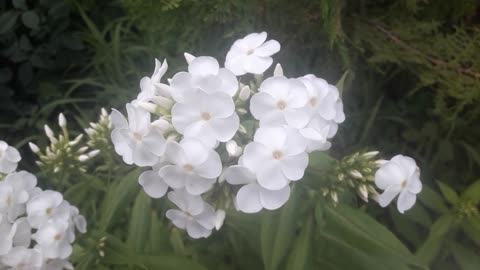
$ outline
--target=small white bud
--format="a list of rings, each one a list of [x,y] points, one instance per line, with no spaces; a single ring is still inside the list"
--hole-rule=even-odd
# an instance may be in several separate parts
[[[338,196],[336,192],[334,191],[333,190],[330,194],[331,199],[336,203],[338,203]]]
[[[99,250],[99,256],[103,258],[104,256],[105,258],[105,252],[103,250]]]
[[[79,134],[78,136],[74,138],[74,140],[69,142],[68,144],[71,146],[74,146],[78,144],[83,137],[83,134]]]
[[[101,115],[104,116],[108,116],[108,113],[105,108],[102,107],[101,110]]]
[[[60,113],[58,117],[58,122],[60,127],[62,128],[66,128],[67,124],[67,121],[63,113]]]
[[[194,59],[195,61],[196,57],[190,54],[185,52],[184,55],[185,58],[188,64],[190,64]]]
[[[78,159],[80,162],[84,162],[88,160],[89,158],[89,156],[87,155],[80,155],[78,158]]]
[[[90,122],[89,125],[94,129],[96,129],[98,125],[96,123]]]
[[[87,128],[83,130],[85,131],[85,134],[86,132],[89,136],[93,136],[95,132],[95,130],[91,128]]]
[[[280,63],[277,63],[274,70],[273,75],[276,76],[283,76],[284,74],[283,69]]]
[[[375,164],[380,167],[381,166],[388,162],[388,160],[379,159],[381,160],[377,160],[376,159]]]
[[[28,144],[33,153],[38,153],[40,151],[39,147],[35,144],[31,142],[28,143]]]
[[[226,214],[224,210],[220,209],[219,208],[216,212],[216,216],[215,225],[216,230],[218,230],[223,226]]]
[[[368,202],[368,190],[366,186],[362,184],[358,187],[357,192],[359,196],[363,201]]]
[[[54,173],[58,173],[60,171],[60,167],[55,167],[54,169]]]
[[[364,157],[368,159],[372,158],[379,154],[379,151],[369,151],[371,152],[367,152],[362,155]]]
[[[151,113],[155,113],[155,112],[157,108],[158,107],[154,104],[149,102],[138,102],[138,106]]]
[[[230,157],[235,157],[239,156],[242,152],[242,148],[238,146],[236,142],[232,140],[231,140],[226,143],[226,147],[227,153],[228,153]]]
[[[240,123],[239,130],[238,131],[243,134],[246,134],[247,132],[246,128],[241,124]]]
[[[91,158],[95,157],[96,156],[100,153],[100,150],[96,149],[98,150],[89,151],[91,152],[87,153],[88,157]]]
[[[88,146],[86,146],[79,148],[77,151],[77,153],[81,154],[88,150]]]
[[[247,114],[248,112],[246,109],[242,108],[238,108],[237,110],[238,114],[243,115]]]
[[[363,176],[360,172],[356,170],[353,170],[348,173],[353,177],[358,179],[362,179],[363,177]]]
[[[58,142],[57,140],[54,136],[54,134],[50,127],[47,125],[45,125],[44,128],[46,136],[47,136],[52,143],[54,143]]]
[[[251,91],[250,87],[247,85],[243,87],[242,87],[239,93],[239,98],[243,101],[245,101],[250,97]]]
[[[157,129],[158,129],[159,132],[163,134],[164,133],[171,128],[171,127],[170,123],[162,118],[159,119],[151,123],[151,125]]]

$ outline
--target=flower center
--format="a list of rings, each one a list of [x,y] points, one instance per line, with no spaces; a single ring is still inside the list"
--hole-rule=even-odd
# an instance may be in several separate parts
[[[278,109],[283,110],[286,108],[286,104],[283,100],[279,100],[281,101],[278,101],[276,105]]]
[[[211,117],[210,113],[206,112],[202,112],[204,113],[201,113],[201,119],[205,121],[207,121],[211,119]]]
[[[315,98],[311,98],[309,102],[312,107],[315,107],[317,103],[317,99],[314,97]]]
[[[141,141],[142,139],[142,135],[136,132],[134,132],[133,135],[134,139],[138,141]]]
[[[11,204],[12,200],[10,194],[6,199],[6,204],[9,205]]]
[[[403,180],[401,184],[401,187],[404,188],[407,186],[407,181],[405,180]]]
[[[254,53],[254,49],[250,49],[247,51],[247,55],[250,55]]]
[[[47,208],[46,211],[47,215],[51,215],[53,211],[53,209],[51,208]]]
[[[183,167],[184,170],[188,172],[191,172],[193,170],[193,166],[189,164],[185,164]]]
[[[56,234],[54,237],[55,240],[57,241],[61,240],[62,236],[61,234]]]
[[[283,153],[282,152],[277,150],[278,151],[274,151],[272,154],[272,157],[277,160],[281,159],[283,157]]]

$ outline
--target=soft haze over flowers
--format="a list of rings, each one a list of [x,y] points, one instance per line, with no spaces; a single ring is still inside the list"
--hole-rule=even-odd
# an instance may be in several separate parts
[[[86,233],[86,219],[79,214],[79,210],[64,200],[62,194],[51,190],[43,190],[37,186],[37,178],[31,173],[24,171],[13,172],[0,177],[0,269],[22,269],[37,270],[74,269],[68,260],[72,252],[72,245],[75,239],[75,231]],[[67,122],[64,117],[60,117],[60,126],[65,127]],[[8,151],[19,153],[15,148]],[[16,160],[20,160],[19,154]]]
[[[234,42],[226,56],[225,67],[220,66],[219,61],[212,56],[196,56],[185,52],[186,70],[173,74],[170,79],[162,79],[168,73],[166,59],[162,64],[155,59],[155,69],[152,76],[142,78],[138,97],[126,104],[128,120],[115,108],[109,117],[113,127],[111,138],[116,151],[127,164],[146,168],[137,181],[151,198],[167,197],[179,209],[169,209],[166,214],[175,226],[185,231],[193,238],[208,237],[214,228],[221,229],[225,215],[224,209],[232,208],[247,213],[255,213],[263,209],[272,210],[280,208],[288,201],[293,183],[302,179],[309,162],[309,153],[316,151],[328,150],[340,124],[345,120],[340,92],[335,86],[312,74],[296,78],[285,77],[281,65],[277,64],[272,74],[265,71],[273,64],[272,56],[280,50],[280,44],[274,40],[266,41],[268,35],[264,32],[250,34]],[[338,195],[331,193],[336,201]]]

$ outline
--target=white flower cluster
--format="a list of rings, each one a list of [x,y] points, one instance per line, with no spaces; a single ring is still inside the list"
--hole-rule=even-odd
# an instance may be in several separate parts
[[[80,215],[78,209],[65,201],[59,192],[48,190],[43,190],[37,186],[37,178],[31,173],[25,171],[9,172],[4,178],[0,178],[0,269],[57,270],[74,268],[67,260],[72,252],[72,244],[75,238],[75,228],[82,233],[86,232],[86,222],[84,217]],[[16,150],[7,146],[8,151],[14,154],[16,162],[20,161],[20,156]],[[4,145],[3,140],[0,145]]]
[[[229,190],[236,190],[234,204],[238,210],[249,213],[257,212],[263,209],[277,209],[287,202],[290,194],[290,183],[301,179],[307,166],[309,152],[330,149],[329,139],[337,133],[338,124],[344,121],[343,105],[336,87],[313,75],[308,75],[298,78],[288,78],[284,76],[281,66],[277,65],[273,76],[261,82],[258,75],[262,74],[274,63],[271,56],[280,50],[280,44],[274,40],[266,41],[268,35],[264,32],[250,34],[234,43],[226,57],[225,68],[220,67],[219,63],[214,57],[184,54],[188,65],[188,71],[177,73],[165,83],[160,82],[168,67],[166,62],[155,61],[155,69],[152,76],[143,78],[140,82],[141,91],[137,98],[126,105],[127,119],[115,109],[109,117],[113,126],[111,137],[115,150],[127,164],[151,168],[140,175],[139,182],[150,197],[159,198],[165,195],[169,189],[168,197],[180,210],[168,210],[167,216],[178,228],[185,229],[192,238],[208,237],[214,228],[218,228],[222,225],[225,212],[214,207],[203,200],[215,190],[222,188],[226,182],[240,187],[230,186]],[[247,131],[248,123],[253,123],[253,131]],[[217,208],[226,207],[214,201]]]

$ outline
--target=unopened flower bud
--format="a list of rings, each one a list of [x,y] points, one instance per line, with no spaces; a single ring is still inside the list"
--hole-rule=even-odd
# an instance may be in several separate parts
[[[50,127],[47,125],[45,125],[44,128],[46,136],[47,136],[52,143],[56,143],[58,142],[56,138],[55,139],[54,134]]]
[[[379,165],[379,167],[388,162],[387,160],[379,159],[381,160],[376,160],[375,163],[378,167]]]
[[[366,186],[362,184],[358,187],[357,192],[359,196],[363,201],[368,202],[368,190]]]
[[[138,102],[138,106],[151,113],[155,113],[157,108],[158,107],[154,104],[149,102]]]
[[[100,150],[96,149],[98,150],[89,151],[91,152],[87,153],[87,156],[90,158],[92,158],[96,156],[100,153]]]
[[[348,173],[353,177],[358,179],[362,179],[363,177],[363,176],[360,172],[356,170],[353,170]]]
[[[245,101],[250,97],[251,91],[250,87],[247,85],[243,87],[242,88],[239,93],[239,96],[240,100]]]
[[[71,146],[74,146],[78,144],[83,137],[83,134],[79,134],[74,140],[69,142],[68,144]]]
[[[40,150],[38,146],[35,144],[31,142],[28,143],[28,144],[33,153],[37,154]]]
[[[84,162],[88,160],[89,158],[89,156],[87,155],[80,155],[78,158],[78,159],[80,162]]]
[[[273,73],[274,76],[283,76],[284,74],[283,69],[280,63],[276,63],[278,64],[276,65]]]
[[[331,199],[336,203],[338,203],[338,197],[337,192],[333,191],[330,193],[330,195]]]
[[[190,64],[194,59],[195,61],[196,57],[190,54],[185,52],[184,55],[185,58],[188,64]]]
[[[102,107],[101,110],[101,115],[107,117],[108,117],[108,113],[105,108]]]
[[[238,108],[237,111],[239,115],[244,115],[248,113],[246,109],[242,108]]]
[[[219,208],[216,212],[215,226],[216,230],[219,230],[223,225],[225,218],[226,214],[224,210],[220,209]]]
[[[372,158],[379,154],[379,151],[369,151],[371,152],[367,152],[362,155],[364,157],[368,159]]]
[[[67,124],[67,121],[63,113],[60,113],[58,117],[58,122],[60,127],[62,128],[66,128]]]
[[[88,150],[88,146],[86,146],[79,148],[77,151],[77,153],[81,154]]]
[[[231,140],[226,143],[226,147],[227,153],[228,153],[230,157],[238,157],[242,152],[242,148],[238,146],[236,142],[232,140]]]

